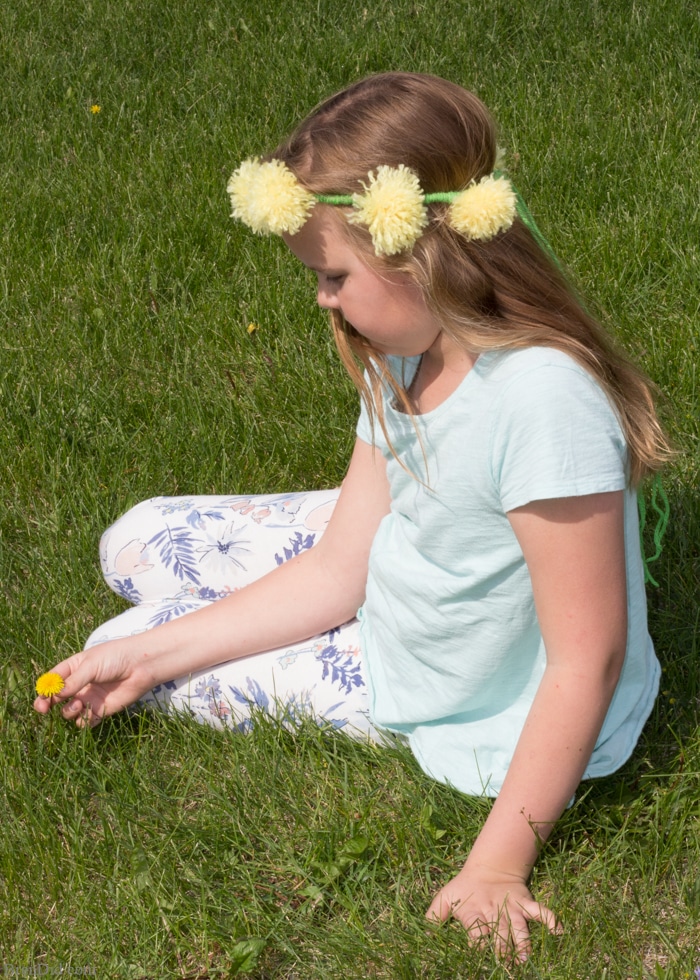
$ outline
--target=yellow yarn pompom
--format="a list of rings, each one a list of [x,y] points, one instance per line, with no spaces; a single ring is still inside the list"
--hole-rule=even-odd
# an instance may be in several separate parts
[[[227,187],[231,200],[233,217],[239,219],[257,233],[297,234],[306,222],[317,200],[336,206],[353,206],[347,221],[368,228],[376,255],[390,256],[410,250],[429,222],[426,200],[431,203],[451,201],[446,220],[457,231],[472,240],[488,240],[512,225],[517,209],[517,197],[508,179],[489,175],[458,193],[447,192],[424,195],[417,176],[411,169],[401,163],[398,167],[382,165],[368,175],[368,184],[363,184],[364,193],[350,195],[316,195],[305,189],[283,161],[275,159],[265,162],[253,157],[243,162],[230,178]]]
[[[389,256],[410,249],[429,221],[418,179],[414,172],[402,164],[397,168],[386,166],[378,167],[376,175],[369,173],[369,186],[365,185],[365,194],[353,194],[353,204],[356,210],[348,217],[349,222],[366,226],[371,236],[376,254]]]
[[[58,694],[63,690],[65,683],[64,679],[56,672],[47,672],[40,676],[36,682],[36,691],[39,696],[47,698]]]
[[[448,218],[449,223],[455,230],[471,239],[488,240],[511,226],[516,214],[516,195],[508,179],[489,175],[483,178],[477,183],[473,183],[454,200],[449,209]]]
[[[245,160],[232,175],[227,186],[232,206],[232,216],[240,220],[257,233],[296,234],[305,223],[315,202],[315,196],[300,185],[295,176],[283,162],[277,159],[262,163],[257,159]]]

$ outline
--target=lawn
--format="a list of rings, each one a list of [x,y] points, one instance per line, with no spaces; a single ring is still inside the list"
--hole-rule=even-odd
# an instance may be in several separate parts
[[[0,7],[0,121],[4,164],[0,172],[0,483],[0,581],[6,600],[0,609],[0,808],[0,963],[8,976],[63,974],[137,978],[245,977],[287,980],[527,977],[681,980],[700,968],[700,498],[699,198],[698,119],[700,12],[685,0],[444,0],[237,2],[194,0],[9,0]],[[179,717],[122,716],[84,733],[31,712],[34,676],[79,648],[92,628],[124,608],[101,582],[97,557],[99,534],[132,503],[157,494],[271,492],[336,485],[348,464],[358,400],[337,359],[324,314],[314,306],[311,281],[278,240],[257,238],[230,220],[225,181],[242,158],[269,150],[317,101],[361,75],[394,68],[438,73],[477,91],[498,118],[508,169],[581,293],[659,385],[662,415],[680,454],[663,479],[672,517],[648,594],[652,632],[664,670],[661,694],[638,748],[620,774],[584,786],[540,858],[532,886],[566,924],[561,938],[534,929],[532,958],[518,970],[495,962],[489,951],[470,949],[460,928],[427,929],[422,916],[432,894],[462,863],[489,807],[427,780],[404,748],[378,750],[308,726],[294,736],[260,720],[252,737],[216,732]]]

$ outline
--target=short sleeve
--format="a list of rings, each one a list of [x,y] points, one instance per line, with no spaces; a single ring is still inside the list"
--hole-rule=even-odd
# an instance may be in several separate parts
[[[566,358],[519,373],[504,386],[494,407],[490,448],[492,474],[505,513],[537,499],[547,499],[621,490],[626,487],[627,449],[617,417],[605,394],[593,378],[580,366]]]

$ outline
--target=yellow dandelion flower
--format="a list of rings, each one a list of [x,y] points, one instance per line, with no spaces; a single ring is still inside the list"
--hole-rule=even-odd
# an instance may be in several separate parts
[[[477,183],[472,183],[451,205],[449,211],[449,223],[455,230],[471,239],[488,240],[512,225],[516,212],[516,195],[509,181],[505,178],[495,178],[489,175],[483,178]]]
[[[369,230],[377,255],[393,255],[406,250],[412,246],[428,223],[427,213],[417,175],[402,163],[399,167],[379,166],[376,175],[369,173],[369,185],[365,185],[365,194],[353,194],[353,203],[356,210],[348,219],[351,223],[364,225]]]
[[[63,689],[65,685],[64,679],[56,672],[47,672],[40,676],[36,682],[36,691],[39,696],[47,698],[60,693]]]
[[[91,113],[95,115],[101,112],[101,106],[98,104],[93,104],[90,109]]]
[[[232,175],[227,186],[232,206],[232,216],[242,221],[257,233],[296,234],[305,223],[315,202],[314,195],[301,186],[294,175],[281,160],[273,160],[261,163],[258,159],[251,159],[244,162]]]
[[[259,326],[255,323],[252,322],[248,324],[247,328],[247,332],[250,336],[251,335],[259,329]]]

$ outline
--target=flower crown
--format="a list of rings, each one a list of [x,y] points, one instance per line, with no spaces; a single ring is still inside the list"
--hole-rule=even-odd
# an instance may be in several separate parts
[[[246,160],[232,175],[227,186],[232,206],[232,215],[258,233],[295,234],[303,227],[316,203],[354,208],[348,219],[350,223],[365,226],[369,232],[377,255],[391,256],[410,249],[429,222],[427,204],[448,203],[447,220],[451,227],[470,240],[487,241],[512,225],[517,209],[517,196],[509,180],[503,176],[492,174],[472,183],[463,191],[423,193],[416,174],[402,163],[399,167],[379,166],[376,173],[370,172],[362,194],[342,195],[315,194],[304,188],[284,162],[276,159],[265,162],[256,158]]]

